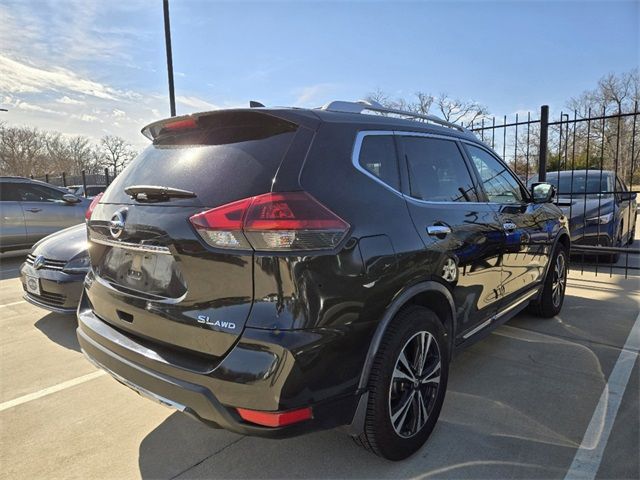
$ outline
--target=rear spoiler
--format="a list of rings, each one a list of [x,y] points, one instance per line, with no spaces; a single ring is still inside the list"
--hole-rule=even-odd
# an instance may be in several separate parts
[[[229,116],[229,121],[233,122],[232,117],[236,119],[251,117],[255,119],[259,116],[268,116],[275,120],[293,125],[299,125],[312,126],[317,123],[317,117],[302,110],[294,112],[290,109],[282,108],[269,109],[258,107],[246,108],[224,109],[172,117],[151,123],[144,127],[141,132],[144,136],[153,141],[162,135],[203,128],[210,128],[217,123],[221,126],[226,126],[228,119],[221,119],[225,116]]]
[[[197,120],[199,116],[211,114],[215,112],[204,112],[204,113],[185,115],[183,116],[173,117],[154,122],[144,127],[141,131],[143,135],[152,141],[159,136],[162,131],[172,131],[192,129],[197,127]]]

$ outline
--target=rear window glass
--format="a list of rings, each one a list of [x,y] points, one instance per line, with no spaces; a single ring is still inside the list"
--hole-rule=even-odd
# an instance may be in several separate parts
[[[200,120],[200,125],[204,127],[192,132],[163,136],[146,149],[113,181],[102,201],[106,203],[130,203],[131,199],[124,193],[124,188],[135,185],[150,185],[165,186],[196,192],[197,198],[176,200],[171,203],[180,204],[190,203],[207,206],[215,206],[242,198],[270,192],[273,178],[296,133],[297,126],[269,115],[247,113],[243,115],[237,114],[212,115],[215,119]]]
[[[399,173],[394,140],[392,135],[367,135],[363,139],[359,157],[359,163],[365,170],[396,190],[399,190]]]

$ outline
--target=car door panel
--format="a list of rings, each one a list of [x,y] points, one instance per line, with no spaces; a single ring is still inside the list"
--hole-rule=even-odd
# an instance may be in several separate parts
[[[33,243],[50,234],[82,222],[84,210],[81,203],[71,204],[61,199],[64,193],[55,189],[39,185],[24,184],[20,186],[21,203],[24,214],[27,238],[28,242]]]
[[[1,229],[0,238],[0,245],[4,248],[9,248],[26,244],[27,242],[25,219],[21,204],[18,201],[17,192],[14,185],[10,183],[2,183],[0,190],[0,225]]]
[[[505,243],[502,261],[501,308],[507,305],[542,280],[549,257],[549,248],[553,226],[553,218],[549,211],[540,205],[533,204],[525,188],[501,160],[487,149],[477,145],[465,144],[465,149],[480,181],[483,193],[496,210],[505,238]]]
[[[431,266],[434,275],[450,286],[457,311],[456,341],[461,341],[480,324],[493,317],[497,311],[501,278],[500,258],[504,242],[504,236],[500,228],[495,210],[490,204],[478,202],[472,178],[457,142],[426,135],[409,136],[398,133],[400,149],[409,180],[406,195],[407,205],[415,226],[425,246],[422,262]],[[445,273],[450,265],[455,264],[455,279]]]
[[[472,330],[479,324],[495,315],[498,307],[499,287],[502,281],[501,257],[504,241],[494,210],[488,204],[423,204],[408,198],[409,210],[415,225],[424,242],[427,255],[424,261],[435,266],[436,275],[441,277],[446,264],[450,259],[454,261],[457,269],[457,279],[449,281],[456,306],[458,340],[462,339],[466,333]],[[430,235],[428,230],[430,226],[445,226],[451,231],[446,236]]]

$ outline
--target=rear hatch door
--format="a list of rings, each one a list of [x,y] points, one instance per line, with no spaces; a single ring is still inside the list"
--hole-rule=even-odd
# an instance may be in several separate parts
[[[183,122],[181,127],[156,130],[154,143],[141,153],[113,182],[95,207],[88,225],[92,271],[87,280],[87,296],[97,316],[120,329],[145,339],[207,355],[222,356],[231,348],[242,331],[253,302],[253,250],[217,250],[203,242],[188,219],[195,214],[244,198],[269,192],[278,169],[298,131],[296,124],[273,115],[249,111],[226,111],[198,118],[196,122]],[[148,189],[149,195],[144,194],[145,186],[166,187],[172,191],[186,191],[193,195],[155,195],[156,189]],[[130,195],[124,190],[132,186],[142,186],[142,194]]]

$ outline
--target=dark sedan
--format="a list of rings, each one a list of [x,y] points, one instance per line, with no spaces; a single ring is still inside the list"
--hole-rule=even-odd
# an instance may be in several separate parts
[[[86,227],[83,223],[52,234],[38,242],[32,249],[21,268],[21,278],[23,285],[25,300],[44,309],[60,313],[75,313],[82,290],[83,281],[89,267],[89,259],[87,247]]]
[[[572,244],[594,246],[621,247],[632,243],[635,235],[637,206],[636,193],[630,192],[625,184],[614,172],[605,170],[573,170],[575,171],[547,172],[546,181],[556,186],[558,193],[558,204],[570,221],[570,228]],[[613,254],[611,259],[616,262],[619,254]]]

